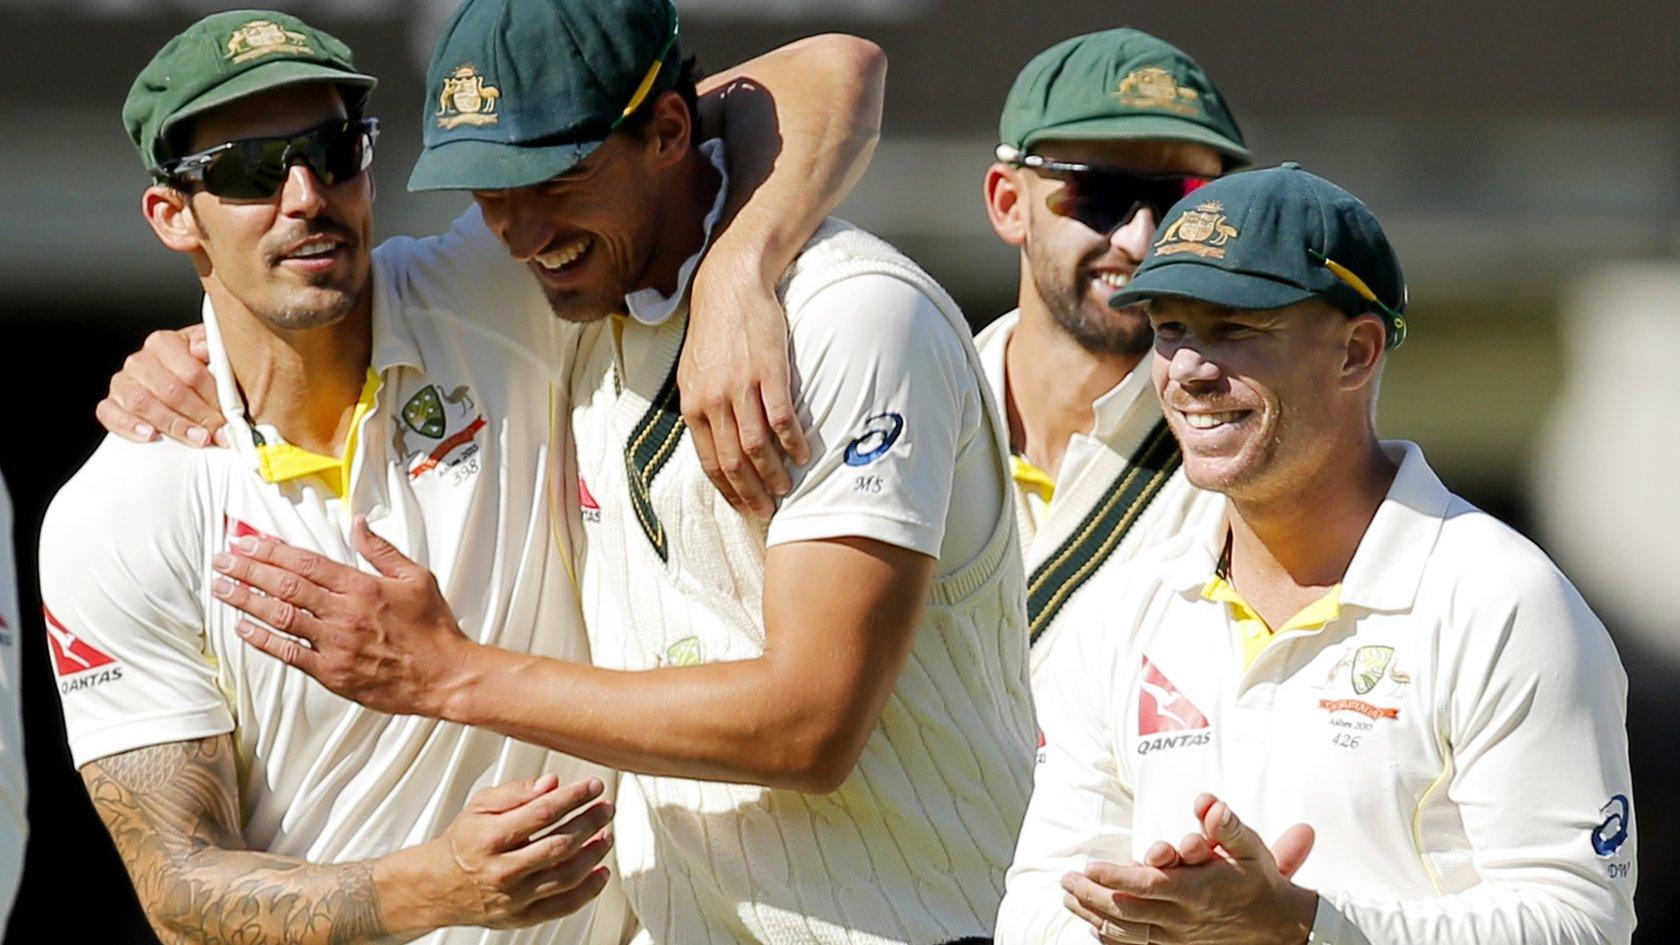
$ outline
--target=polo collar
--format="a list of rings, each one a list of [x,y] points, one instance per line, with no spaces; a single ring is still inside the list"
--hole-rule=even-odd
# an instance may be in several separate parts
[[[395,368],[405,366],[423,370],[423,360],[411,330],[401,316],[401,304],[388,271],[379,254],[375,252],[371,275],[372,307],[370,317],[372,340],[369,386]],[[264,462],[258,450],[256,432],[245,416],[244,405],[220,331],[218,319],[210,297],[206,294],[201,305],[201,314],[206,331],[210,371],[233,449],[259,473],[264,471]],[[283,443],[275,430],[265,427],[262,436],[270,444]],[[370,392],[364,386],[364,400]]]
[[[672,295],[666,296],[652,287],[632,292],[625,297],[626,311],[639,323],[650,326],[658,326],[670,318],[686,297],[696,267],[709,246],[715,226],[722,216],[728,192],[729,178],[722,139],[712,138],[700,143],[698,147],[701,153],[708,158],[719,175],[719,186],[711,208],[703,222],[704,237],[702,247],[680,265],[677,284]]]
[[[1438,540],[1453,496],[1427,464],[1420,448],[1410,441],[1384,441],[1380,447],[1399,467],[1388,493],[1359,544],[1342,583],[1342,603],[1380,611],[1401,611],[1409,609],[1415,600],[1427,561]]]
[[[1136,366],[1113,388],[1093,402],[1094,426],[1091,435],[1105,442],[1111,442],[1135,416],[1147,416],[1151,422],[1160,415],[1152,383],[1152,354],[1147,353]]]
[[[1420,447],[1408,441],[1383,441],[1380,448],[1400,468],[1359,544],[1340,585],[1340,604],[1378,611],[1405,611],[1414,604],[1428,558],[1437,542],[1453,496],[1426,463]],[[1199,594],[1216,571],[1228,527],[1225,515],[1210,518],[1200,532],[1185,536],[1181,545],[1167,549],[1161,572],[1166,585],[1178,591]]]
[[[1146,355],[1124,378],[1092,403],[1094,423],[1087,435],[1113,447],[1123,434],[1135,421],[1148,424],[1130,440],[1139,442],[1160,414],[1152,383],[1151,368],[1152,355]],[[981,352],[982,368],[1000,407],[1007,410],[1008,390],[1006,355],[1008,344],[1021,316],[1021,309],[1017,308],[999,317],[1001,338]]]

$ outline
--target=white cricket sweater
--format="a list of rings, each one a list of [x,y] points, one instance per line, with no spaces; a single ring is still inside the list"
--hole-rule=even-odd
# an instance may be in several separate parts
[[[686,325],[686,307],[653,326],[629,319],[595,327],[581,344],[572,415],[579,453],[580,517],[574,523],[582,596],[595,664],[627,670],[760,656],[765,638],[761,607],[766,548],[782,542],[860,534],[938,556],[936,579],[909,659],[854,772],[833,794],[815,795],[757,786],[628,774],[621,787],[617,825],[619,863],[647,942],[933,943],[991,934],[1007,865],[1028,797],[1035,733],[1027,681],[1023,575],[1008,496],[1007,448],[962,316],[942,289],[891,246],[838,220],[820,228],[782,284],[800,393],[816,456],[769,525],[740,516],[716,493],[684,437],[673,376]],[[916,319],[897,344],[880,335],[879,289],[895,285],[915,302],[890,317]],[[979,502],[961,474],[975,461],[995,500]]]

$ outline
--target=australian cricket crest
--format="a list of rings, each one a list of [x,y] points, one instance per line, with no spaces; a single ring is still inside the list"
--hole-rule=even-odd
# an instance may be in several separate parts
[[[438,97],[437,125],[447,130],[461,125],[482,126],[497,124],[496,108],[501,94],[500,88],[488,84],[474,65],[465,64],[456,68],[444,81]]]
[[[1181,213],[1179,217],[1164,229],[1160,238],[1155,244],[1154,252],[1161,257],[1186,252],[1207,258],[1223,259],[1225,255],[1224,245],[1239,235],[1239,231],[1228,222],[1221,203],[1217,201],[1207,201]]]
[[[477,409],[468,387],[461,385],[448,392],[436,384],[427,384],[409,397],[400,410],[400,422],[394,425],[393,446],[404,461],[412,481],[435,469],[440,473],[456,471],[455,482],[477,470],[479,447],[475,435],[488,423]]]
[[[246,23],[233,32],[226,44],[227,57],[231,62],[242,63],[272,54],[285,53],[312,55],[315,51],[308,45],[308,37],[303,33],[286,29],[267,19],[257,19]]]
[[[1360,695],[1368,694],[1382,679],[1394,654],[1394,648],[1387,646],[1364,646],[1355,651],[1351,669],[1351,681],[1354,692]]]
[[[1200,93],[1194,89],[1181,85],[1172,73],[1160,67],[1145,67],[1133,71],[1123,77],[1114,95],[1123,104],[1132,107],[1162,109],[1187,114],[1201,113]]]

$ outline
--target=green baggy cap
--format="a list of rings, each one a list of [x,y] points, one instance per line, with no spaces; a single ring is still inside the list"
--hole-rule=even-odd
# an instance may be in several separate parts
[[[1223,154],[1226,170],[1247,165],[1251,160],[1243,135],[1217,87],[1194,60],[1172,45],[1134,28],[1120,28],[1074,37],[1037,54],[1020,72],[1006,99],[999,125],[1000,141],[1025,154],[1040,140],[1166,139],[1204,144]]]
[[[676,84],[681,57],[676,10],[668,0],[466,0],[445,29],[430,63],[427,76],[428,99],[423,114],[424,149],[409,180],[409,190],[471,189],[500,190],[528,186],[560,175],[593,152],[631,111]]]
[[[169,140],[171,131],[178,122],[236,99],[283,86],[307,82],[331,82],[342,88],[346,106],[354,113],[360,113],[377,80],[356,71],[350,50],[344,43],[288,14],[264,10],[233,10],[204,17],[165,44],[141,72],[130,89],[122,110],[124,123],[148,170],[184,155],[173,153]]]
[[[1407,292],[1399,261],[1377,219],[1365,204],[1344,189],[1290,162],[1278,167],[1244,172],[1217,179],[1180,200],[1165,215],[1155,244],[1129,283],[1110,298],[1110,306],[1121,307],[1162,296],[1190,298],[1234,309],[1252,310],[1281,308],[1319,295],[1352,316],[1373,311],[1388,322],[1390,348],[1399,346],[1405,339]]]

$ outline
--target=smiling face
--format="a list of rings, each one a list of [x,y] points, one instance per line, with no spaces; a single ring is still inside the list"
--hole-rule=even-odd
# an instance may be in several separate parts
[[[1045,202],[1064,184],[1057,179],[1023,168],[1015,170],[1021,189],[1026,231],[1022,249],[1030,285],[1023,285],[1023,298],[1037,296],[1058,326],[1088,351],[1099,354],[1139,354],[1149,349],[1149,324],[1139,307],[1116,310],[1109,307],[1106,300],[1128,281],[1149,251],[1159,220],[1145,207],[1111,235],[1100,234],[1079,221],[1050,212]],[[1223,161],[1213,149],[1186,141],[1046,141],[1033,144],[1032,151],[1054,160],[1081,163],[1146,175],[1219,176]]]
[[[1194,485],[1242,500],[1261,501],[1292,489],[1320,474],[1333,453],[1346,447],[1348,437],[1369,434],[1371,408],[1382,349],[1382,320],[1370,314],[1352,318],[1317,297],[1279,310],[1237,310],[1186,299],[1160,297],[1143,304],[1155,333],[1153,379],[1168,422],[1181,445],[1187,477]]]
[[[280,329],[301,330],[333,324],[353,311],[369,285],[373,190],[369,174],[365,171],[328,187],[303,162],[294,162],[277,194],[265,199],[229,199],[201,191],[185,195],[161,186],[148,189],[148,216],[156,229],[161,219],[174,217],[180,239],[165,243],[200,258],[200,272],[265,321]],[[338,89],[327,83],[305,83],[264,92],[223,105],[193,119],[186,152],[195,153],[229,141],[299,133],[347,115]]]
[[[666,215],[650,170],[642,165],[645,150],[637,133],[617,131],[574,168],[538,185],[510,190],[472,192],[490,229],[499,236],[514,257],[524,262],[538,280],[555,315],[568,321],[590,322],[623,309],[625,296],[647,283]]]

